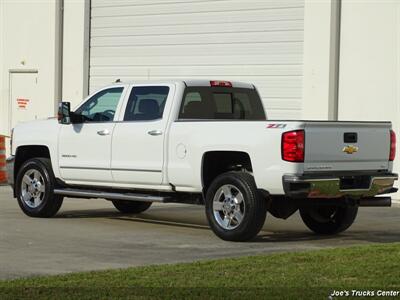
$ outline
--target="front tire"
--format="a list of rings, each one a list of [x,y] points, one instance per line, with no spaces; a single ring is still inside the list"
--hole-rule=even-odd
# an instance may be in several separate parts
[[[46,218],[54,216],[59,210],[63,202],[63,196],[53,194],[55,183],[55,179],[50,160],[45,158],[35,158],[27,161],[22,165],[17,175],[15,187],[18,204],[23,212],[30,217],[37,217]]]
[[[314,232],[318,234],[323,234],[330,235],[337,234],[344,231],[350,227],[354,222],[358,212],[358,206],[354,205],[355,206],[322,206],[306,208],[300,208],[300,215],[303,221],[308,228]]]
[[[261,198],[257,188],[253,176],[245,172],[228,172],[218,176],[212,183],[208,189],[206,195],[206,215],[210,226],[214,233],[223,240],[232,241],[247,241],[255,237],[259,232],[263,226],[265,221],[267,208],[266,205],[266,199]]]
[[[123,213],[127,213],[138,214],[145,211],[151,207],[152,203],[152,202],[131,201],[117,200],[113,200],[112,202],[115,208],[121,212]]]

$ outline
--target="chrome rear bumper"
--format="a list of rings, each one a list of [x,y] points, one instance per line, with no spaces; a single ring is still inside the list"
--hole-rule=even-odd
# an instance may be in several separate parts
[[[373,197],[377,195],[396,192],[398,190],[393,187],[394,183],[398,178],[398,174],[388,173],[375,173],[371,174],[345,174],[331,175],[319,174],[297,175],[287,175],[283,176],[283,186],[286,195],[293,198],[343,198],[341,197],[358,198]]]

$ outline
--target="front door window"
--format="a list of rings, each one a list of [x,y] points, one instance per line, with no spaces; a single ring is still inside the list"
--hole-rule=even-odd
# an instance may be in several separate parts
[[[101,91],[94,95],[81,106],[74,114],[81,117],[82,122],[113,122],[114,118],[117,107],[123,91],[123,87],[116,87]]]

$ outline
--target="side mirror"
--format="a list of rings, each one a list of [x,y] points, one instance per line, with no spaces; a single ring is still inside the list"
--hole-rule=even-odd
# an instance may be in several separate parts
[[[70,124],[71,122],[71,115],[70,106],[70,102],[61,102],[59,103],[58,114],[58,122],[61,124]]]

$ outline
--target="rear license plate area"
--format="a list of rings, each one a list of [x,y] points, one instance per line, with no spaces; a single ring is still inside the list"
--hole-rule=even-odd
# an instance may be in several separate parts
[[[344,176],[340,177],[340,190],[345,190],[362,189],[366,189],[370,188],[371,176],[365,175],[361,175],[359,176]]]

